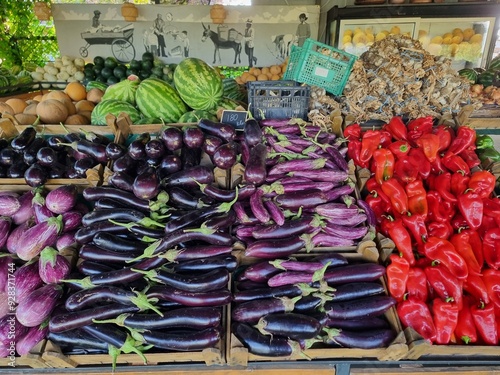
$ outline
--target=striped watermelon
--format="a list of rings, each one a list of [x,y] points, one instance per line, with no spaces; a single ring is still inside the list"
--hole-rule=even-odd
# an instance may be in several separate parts
[[[231,78],[224,78],[223,81],[223,97],[225,97],[236,100],[246,102],[248,99],[248,95],[246,87],[237,83],[235,79]]]
[[[222,80],[216,70],[202,60],[195,58],[186,58],[179,63],[174,72],[174,80],[175,86],[181,98],[193,109],[207,110],[211,110],[216,108],[217,103],[223,95],[223,89]]]
[[[141,82],[136,92],[136,104],[144,117],[159,118],[168,123],[176,122],[188,109],[177,92],[172,86],[160,79],[154,78],[148,78]]]
[[[114,99],[111,99],[102,101],[96,105],[92,111],[91,116],[91,124],[96,125],[106,125],[106,116],[109,114],[113,114],[116,118],[120,113],[124,112],[128,114],[133,124],[140,120],[141,116],[139,112],[134,106],[127,102]]]
[[[196,123],[202,118],[208,119],[213,121],[217,121],[217,118],[215,114],[209,111],[201,110],[193,110],[185,113],[179,118],[178,122],[181,123]]]
[[[97,88],[104,92],[105,92],[108,87],[109,86],[105,83],[97,81],[89,81],[86,85],[86,90],[87,92],[94,88]]]
[[[229,98],[225,97],[222,97],[217,104],[217,107],[229,110],[234,110],[238,107],[241,107],[246,108],[246,104],[243,102]]]
[[[500,70],[500,54],[490,61],[490,62],[488,66],[488,70]]]

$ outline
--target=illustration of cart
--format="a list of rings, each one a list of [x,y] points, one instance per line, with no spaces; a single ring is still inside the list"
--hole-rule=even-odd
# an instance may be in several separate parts
[[[120,62],[125,63],[130,61],[135,58],[135,49],[133,45],[133,40],[134,24],[129,24],[123,27],[116,27],[108,31],[104,28],[97,29],[96,31],[87,31],[81,33],[81,38],[85,40],[87,44],[79,49],[80,55],[84,58],[88,56],[88,48],[92,45],[111,45],[111,51],[113,56]]]

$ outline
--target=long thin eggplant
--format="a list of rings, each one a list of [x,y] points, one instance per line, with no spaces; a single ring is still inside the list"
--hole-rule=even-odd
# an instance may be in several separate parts
[[[299,296],[294,298],[283,297],[259,299],[241,303],[235,306],[232,311],[232,318],[234,321],[250,323],[257,323],[262,316],[275,313],[284,313],[293,311],[295,307],[295,303],[303,297]]]
[[[271,277],[267,282],[270,287],[276,287],[286,285],[292,285],[296,283],[311,283],[322,280],[324,274],[329,266],[329,264],[327,263],[317,270],[313,272],[307,271],[287,271],[281,272]]]
[[[268,261],[260,261],[248,266],[238,277],[237,280],[239,281],[247,279],[256,282],[267,283],[267,280],[274,275],[279,274],[280,270]]]
[[[293,209],[314,207],[328,202],[328,199],[324,192],[317,189],[304,190],[306,191],[289,193],[277,196],[275,200],[277,204],[284,208]]]
[[[221,255],[213,256],[201,259],[193,259],[180,262],[172,267],[175,272],[184,272],[209,271],[222,268],[226,269],[230,272],[234,271],[238,267],[238,262],[237,258],[233,255],[228,255],[225,254]]]
[[[354,264],[333,268],[327,271],[324,276],[324,280],[331,285],[336,285],[354,282],[368,282],[377,280],[385,274],[386,270],[384,266],[372,263],[361,263],[359,264]]]
[[[389,328],[389,324],[387,320],[383,317],[378,317],[376,316],[368,318],[364,317],[359,319],[343,319],[333,318],[326,316],[326,318],[324,321],[324,326],[332,328],[345,329],[351,331],[363,331],[372,329]]]
[[[323,327],[318,320],[308,315],[288,312],[290,313],[279,313],[266,315],[259,319],[259,321],[255,327],[263,334],[272,336],[276,335],[288,337],[294,340],[306,340],[315,338],[321,331]]]
[[[262,140],[263,134],[262,129],[259,124],[257,120],[253,119],[246,119],[243,130],[243,136],[244,142],[250,147],[252,147],[263,141]]]
[[[96,234],[101,231],[105,231],[109,233],[121,234],[125,234],[130,231],[124,226],[113,222],[101,221],[85,227],[81,227],[75,234],[75,238],[78,243],[83,244],[90,243],[95,235]]]
[[[117,268],[109,267],[111,266],[99,262],[95,262],[87,260],[82,260],[84,261],[79,262],[77,266],[78,270],[84,275],[88,276],[105,272],[107,272],[115,270]]]
[[[192,275],[174,273],[159,269],[145,272],[146,278],[152,281],[179,289],[191,292],[205,292],[220,289],[228,285],[229,279],[229,271],[226,269],[217,269],[204,273],[190,274]]]
[[[262,258],[271,258],[286,257],[298,252],[304,248],[309,248],[308,241],[301,236],[291,236],[286,238],[274,239],[258,240],[250,244],[245,250],[245,254],[246,256]]]
[[[363,331],[351,331],[344,329],[327,329],[327,336],[324,337],[324,343],[328,345],[333,343],[347,348],[370,349],[388,347],[390,344],[396,337],[395,331],[389,328],[383,329],[370,329]]]
[[[86,200],[91,201],[96,201],[102,198],[107,198],[112,199],[125,204],[134,209],[144,212],[150,212],[149,201],[138,198],[132,193],[111,187],[106,187],[102,186],[100,187],[92,187],[86,188],[83,192],[83,196]]]
[[[335,287],[335,290],[332,294],[335,302],[345,301],[377,295],[381,295],[385,292],[385,288],[382,284],[374,282],[352,282],[345,284],[339,285]]]
[[[340,182],[348,180],[348,172],[339,170],[324,168],[321,169],[311,170],[297,170],[289,173],[289,175],[297,177],[304,177],[309,178],[315,181]]]
[[[121,252],[125,253],[138,255],[142,253],[147,246],[147,243],[140,241],[135,241],[124,239],[118,236],[111,233],[105,232],[98,232],[93,236],[92,242],[97,246],[102,249],[117,252]]]
[[[82,219],[82,223],[85,227],[96,223],[109,220],[122,221],[130,222],[143,223],[145,218],[147,218],[146,214],[138,210],[130,209],[131,208],[121,209],[114,208],[110,209],[101,209],[92,211],[84,215]]]
[[[257,143],[250,151],[250,156],[248,162],[245,167],[244,176],[246,182],[254,184],[258,186],[264,183],[267,175],[266,164],[267,151],[267,147],[262,143]]]
[[[203,184],[210,184],[214,181],[213,170],[205,166],[200,165],[194,167],[187,170],[183,170],[173,173],[162,180],[162,184],[166,186],[180,186],[185,188],[189,187],[194,188],[198,186],[198,183]]]
[[[368,232],[368,226],[359,226],[355,227],[343,225],[336,224],[329,222],[322,228],[326,233],[332,236],[353,240],[359,239],[365,236]]]
[[[114,264],[120,264],[124,265],[127,263],[131,263],[135,258],[137,254],[130,253],[116,252],[102,249],[92,244],[85,244],[80,248],[79,253],[79,258],[86,260],[97,262],[104,262]]]
[[[203,118],[198,121],[198,127],[206,133],[223,139],[227,142],[235,141],[236,136],[236,131],[234,126],[227,124],[213,121]]]
[[[49,332],[47,338],[52,342],[60,346],[64,353],[70,352],[77,348],[85,350],[86,349],[92,349],[99,350],[104,352],[108,352],[108,344],[105,342],[97,339],[93,336],[83,331],[79,328],[75,329],[62,332]]]
[[[160,300],[167,300],[180,303],[186,306],[199,307],[223,306],[231,302],[232,298],[232,294],[229,290],[224,288],[203,292],[190,292],[167,286],[158,286],[158,285],[150,288],[147,293],[148,298],[156,298]]]
[[[340,302],[330,301],[326,302],[324,306],[325,311],[328,316],[333,318],[348,319],[358,319],[366,317],[377,316],[381,315],[390,308],[395,305],[397,301],[392,296],[381,296],[378,295],[374,296],[366,297],[353,300]]]
[[[236,303],[240,303],[258,299],[272,298],[283,297],[287,297],[291,298],[299,296],[305,296],[307,295],[318,290],[309,286],[305,284],[296,284],[294,285],[288,285],[280,287],[265,287],[256,289],[240,290],[233,293],[233,301]]]
[[[148,344],[156,346],[155,347],[169,350],[182,351],[187,351],[200,350],[213,347],[217,345],[221,339],[221,331],[217,328],[211,327],[203,330],[194,332],[189,334],[185,333],[176,334],[163,331],[146,331],[141,334],[145,343]]]
[[[257,239],[273,239],[284,238],[305,233],[312,233],[321,223],[313,217],[308,215],[305,215],[300,218],[292,220],[287,220],[281,225],[276,224],[260,225],[255,228],[253,232],[253,237]]]

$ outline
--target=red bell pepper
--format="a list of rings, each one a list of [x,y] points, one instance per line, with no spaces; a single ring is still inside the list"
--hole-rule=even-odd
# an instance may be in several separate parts
[[[414,142],[422,149],[424,154],[430,163],[433,163],[436,159],[437,154],[439,149],[439,143],[440,141],[438,136],[434,134],[430,133],[425,133],[419,138]]]
[[[389,132],[395,140],[406,140],[407,136],[407,127],[402,120],[402,118],[394,115],[388,123],[383,126],[383,129]]]
[[[427,116],[412,120],[407,124],[408,132],[407,136],[407,140],[412,144],[424,134],[431,133],[433,129],[433,120],[432,116]]]
[[[396,161],[394,171],[394,177],[396,178],[404,184],[414,181],[418,178],[418,170],[411,163],[409,157],[402,157]]]
[[[455,173],[451,174],[451,193],[456,197],[457,197],[462,194],[468,189],[468,185],[470,177],[466,175],[463,171],[460,171]]]
[[[453,245],[456,251],[463,259],[467,265],[468,270],[468,274],[480,274],[483,266],[479,264],[476,258],[469,241],[470,240],[468,232],[462,231],[451,236],[450,241]]]
[[[458,154],[466,163],[471,170],[476,167],[480,166],[481,165],[481,161],[476,153],[475,148],[468,148],[460,153]]]
[[[394,172],[394,168],[395,160],[394,156],[391,151],[385,148],[377,148],[373,153],[373,163],[375,167],[375,179],[378,184],[382,184],[386,180],[392,177]]]
[[[455,173],[461,171],[462,171],[467,175],[471,174],[470,173],[470,169],[467,164],[459,155],[451,153],[449,151],[445,153],[445,154],[441,159],[441,161],[444,167],[445,167],[450,171]]]
[[[390,209],[390,203],[386,202],[376,191],[372,190],[364,199],[367,204],[371,208],[375,215],[379,224],[383,216],[389,213]]]
[[[423,269],[417,266],[415,267],[410,267],[408,272],[407,287],[407,293],[409,297],[425,302],[427,301],[428,297],[427,277]]]
[[[425,339],[434,342],[436,338],[436,330],[431,313],[425,301],[422,301],[411,297],[410,297],[397,304],[397,312],[402,324],[406,327],[410,327],[412,328]]]
[[[493,192],[495,188],[496,180],[495,176],[489,171],[482,170],[472,174],[468,182],[468,189],[469,189],[476,194],[481,198],[489,198]]]
[[[408,154],[408,158],[411,164],[416,168],[421,179],[427,179],[431,172],[431,164],[428,160],[421,148],[412,148]]]
[[[452,219],[451,220],[451,224],[454,230],[456,231],[460,231],[466,229],[464,228],[468,228],[468,226],[467,222],[460,212],[456,212]]]
[[[475,325],[480,337],[486,344],[491,345],[498,345],[498,338],[497,325],[495,317],[495,312],[494,305],[492,304],[485,305],[482,301],[479,305],[473,305],[471,308],[471,312]]]
[[[484,214],[480,228],[477,231],[481,238],[484,238],[485,235],[489,230],[498,228],[499,226],[495,218]]]
[[[483,279],[480,275],[474,274],[469,274],[463,286],[464,291],[465,291],[476,299],[476,301],[484,302],[486,304],[490,303],[490,297],[486,286]]]
[[[456,304],[452,302],[444,301],[439,298],[437,298],[432,301],[432,310],[434,323],[436,330],[436,338],[435,342],[438,344],[442,344],[444,345],[450,343],[453,334],[457,325],[458,321],[458,315],[459,309]]]
[[[373,152],[379,147],[381,138],[380,134],[378,130],[366,130],[362,135],[361,144],[361,148],[360,152],[359,157],[360,162],[365,165],[368,165],[370,160],[373,156]]]
[[[460,256],[451,242],[445,239],[434,237],[429,237],[427,241],[424,245],[424,254],[431,259],[438,261],[443,265],[459,280],[464,281],[468,275],[468,268],[464,259]]]
[[[393,141],[391,133],[387,131],[382,128],[383,129],[378,130],[380,134],[380,146],[383,148],[388,148],[390,144],[392,144]]]
[[[465,296],[463,305],[462,309],[458,312],[458,322],[456,327],[454,333],[457,339],[461,342],[465,344],[476,343],[478,336],[474,321],[471,312],[471,307],[475,300],[469,296]]]
[[[399,141],[392,142],[388,147],[388,148],[394,155],[397,160],[407,157],[411,147],[407,141],[403,140],[397,140]]]
[[[445,206],[440,194],[434,190],[428,190],[427,193],[428,213],[428,217],[430,221],[435,221],[442,222],[450,220],[450,214],[449,207]]]
[[[390,238],[395,244],[397,250],[406,261],[412,266],[415,264],[415,257],[413,253],[411,237],[409,232],[405,227],[401,219],[395,219],[390,216],[383,221],[384,225]]]
[[[500,271],[493,269],[485,269],[483,272],[482,278],[487,291],[488,295],[490,299],[490,303],[493,303],[497,309],[500,309]]]
[[[385,181],[381,184],[382,191],[388,196],[391,202],[392,207],[395,212],[399,214],[405,214],[408,210],[408,198],[405,191],[403,186],[394,178],[392,178]]]
[[[470,229],[464,229],[461,231],[467,234],[469,238],[469,242],[479,265],[483,268],[484,262],[483,243],[481,238],[478,232],[474,230]]]
[[[469,127],[464,126],[460,126],[456,132],[456,136],[451,143],[448,151],[454,154],[459,154],[466,149],[472,146],[475,146],[476,136],[476,131]]]
[[[406,291],[406,286],[408,278],[408,273],[410,266],[407,260],[401,256],[396,254],[391,254],[389,258],[390,259],[390,263],[386,268],[387,283],[390,294],[393,297],[398,301],[402,301]]]
[[[440,195],[443,199],[449,202],[453,202],[453,203],[457,201],[457,198],[452,194],[451,189],[451,173],[449,172],[445,172],[441,174],[436,176],[435,181],[434,180],[436,190]]]
[[[425,268],[424,271],[426,274],[428,282],[431,287],[433,292],[443,300],[448,300],[452,299],[460,309],[463,303],[463,298],[462,283],[442,264],[437,264]]]
[[[452,139],[454,139],[455,135],[453,130],[450,126],[444,125],[439,125],[433,128],[433,133],[437,135],[439,139],[439,143],[438,152],[441,152],[445,150],[450,146]]]
[[[360,125],[361,124],[355,123],[345,127],[343,134],[343,137],[349,141],[354,139],[359,140],[361,139],[362,129]]]
[[[428,211],[427,192],[423,184],[422,180],[417,180],[406,184],[405,189],[408,199],[408,209],[411,214],[415,214],[422,215],[424,219],[427,217]]]
[[[483,239],[483,250],[484,258],[489,267],[496,270],[500,269],[500,228],[492,228],[485,232]]]
[[[431,164],[431,174],[439,174],[448,171],[442,162],[442,159],[441,155],[438,154],[436,157],[435,161],[432,163]]]
[[[459,196],[457,202],[457,207],[471,229],[476,230],[480,227],[483,217],[483,211],[484,207],[482,198],[479,197],[479,195],[471,191],[469,191]]]
[[[500,199],[497,197],[490,197],[488,198],[483,199],[483,207],[484,205],[483,213],[486,217],[487,216],[494,218],[500,228]]]
[[[448,221],[443,221],[441,222],[435,221],[427,224],[428,236],[431,236],[444,239],[448,239],[453,233],[453,229],[451,225]]]
[[[426,241],[428,236],[427,227],[425,221],[425,217],[421,214],[411,214],[410,212],[406,215],[402,215],[401,218],[405,226],[409,231],[413,238],[417,244],[422,245]]]
[[[368,163],[364,161],[362,161],[360,157],[361,149],[362,145],[360,140],[353,138],[348,141],[347,146],[347,156],[354,161],[355,164],[363,168],[367,168],[368,167]]]

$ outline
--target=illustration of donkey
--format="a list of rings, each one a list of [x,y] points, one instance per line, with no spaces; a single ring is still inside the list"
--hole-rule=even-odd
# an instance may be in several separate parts
[[[218,33],[210,29],[210,25],[206,26],[202,23],[204,29],[201,41],[204,42],[208,39],[211,39],[214,45],[214,55],[213,64],[217,63],[216,62],[216,56],[221,64],[220,49],[233,49],[235,53],[234,61],[233,64],[240,63],[242,62],[240,57],[242,49],[242,40],[243,35],[234,28],[229,29],[229,36],[228,40],[221,40],[221,39]]]

